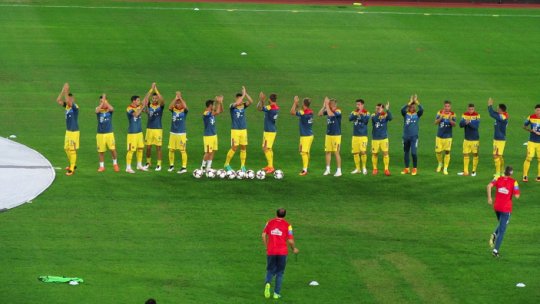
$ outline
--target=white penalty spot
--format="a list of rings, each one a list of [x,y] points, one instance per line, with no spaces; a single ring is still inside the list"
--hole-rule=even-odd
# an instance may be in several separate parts
[[[192,10],[196,11],[199,11],[199,8],[195,8]]]
[[[75,286],[80,284],[76,281],[69,281],[69,285]]]
[[[245,56],[248,54],[245,52],[241,52],[240,54],[241,56]]]
[[[525,284],[520,282],[521,283],[518,283],[517,282],[516,287],[518,287],[522,288],[526,286]]]
[[[13,134],[9,136],[10,139],[14,139],[18,137],[17,136]]]
[[[311,281],[309,284],[309,286],[319,286],[319,283],[316,281]]]
[[[424,13],[425,16],[430,16],[432,14],[428,13]]]
[[[523,143],[524,146],[527,146],[528,144],[528,142]]]

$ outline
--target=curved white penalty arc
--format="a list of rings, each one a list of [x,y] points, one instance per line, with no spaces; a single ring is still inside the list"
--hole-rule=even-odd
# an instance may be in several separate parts
[[[50,162],[42,155],[38,152],[26,146],[8,139],[0,138],[0,151],[2,151],[2,156],[0,159],[0,212],[16,207],[31,201],[49,187],[55,179],[55,171]]]

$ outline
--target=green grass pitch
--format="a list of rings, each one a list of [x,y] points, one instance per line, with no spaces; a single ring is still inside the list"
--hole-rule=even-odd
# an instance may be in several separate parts
[[[0,2],[0,136],[17,135],[20,142],[40,151],[58,168],[66,165],[63,149],[64,115],[54,101],[64,82],[69,82],[80,106],[81,147],[76,175],[67,178],[60,170],[53,186],[32,202],[0,215],[0,293],[5,303],[141,303],[153,296],[161,303],[267,303],[262,294],[265,268],[265,250],[259,236],[265,223],[280,205],[287,208],[300,252],[297,261],[289,258],[281,303],[534,303],[540,298],[539,253],[540,183],[521,184],[522,196],[516,204],[501,252],[504,258],[494,261],[486,241],[496,223],[493,212],[486,202],[485,189],[493,170],[491,157],[492,123],[485,105],[489,96],[508,105],[510,116],[506,160],[520,178],[528,134],[520,129],[524,119],[540,101],[538,85],[540,74],[540,10],[398,8],[232,4],[157,3],[118,1],[29,1]],[[114,125],[120,164],[124,169],[127,120],[123,112],[133,94],[143,95],[154,80],[168,103],[180,89],[191,109],[188,119],[189,169],[199,167],[202,155],[202,114],[204,100],[223,93],[227,105],[243,84],[254,98],[261,91],[278,93],[281,107],[275,151],[275,165],[285,171],[285,180],[245,181],[199,180],[162,171],[131,175],[112,172],[108,154],[106,173],[97,174],[94,109],[101,93],[106,92],[116,109]],[[365,99],[370,112],[376,103],[390,101],[395,118],[389,125],[392,177],[348,175],[354,166],[350,152],[351,125],[343,119],[343,178],[323,177],[324,159],[323,150],[325,119],[316,118],[310,175],[297,177],[302,163],[297,152],[298,132],[297,119],[288,114],[294,95],[313,97],[316,111],[326,95],[337,98],[344,113],[350,113],[358,96]],[[462,130],[455,128],[450,176],[435,174],[433,117],[445,98],[453,101],[453,110],[460,116],[473,101],[482,115],[479,176],[464,178],[455,174],[462,169]],[[403,122],[398,110],[416,92],[425,108],[419,143],[419,176],[402,176],[401,128]],[[253,108],[247,110],[249,135],[248,168],[259,169],[265,165],[261,145],[263,116]],[[218,118],[219,150],[213,164],[222,166],[228,146],[230,121],[227,113]],[[36,277],[46,275],[82,276],[87,282],[77,287],[39,283]],[[165,135],[169,131],[170,119],[168,112],[164,117]],[[531,178],[536,176],[536,159],[531,166]],[[319,281],[320,287],[308,287],[310,280]],[[239,154],[235,156],[232,167],[239,168]],[[517,282],[525,282],[526,288],[515,288]]]

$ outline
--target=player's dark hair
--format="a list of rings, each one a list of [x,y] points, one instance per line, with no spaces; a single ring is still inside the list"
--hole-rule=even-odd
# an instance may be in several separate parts
[[[100,95],[99,98],[100,100],[103,99],[103,95]]]
[[[278,101],[277,100],[277,94],[270,94],[269,99],[274,102]]]
[[[280,218],[284,218],[286,215],[286,210],[283,208],[279,208],[276,212],[277,217]]]
[[[304,106],[309,107],[311,103],[311,99],[309,98],[304,98],[303,101]]]
[[[144,303],[147,304],[157,304],[156,300],[151,298],[149,299]]]
[[[131,100],[132,102],[138,99],[139,98],[141,98],[139,96],[135,95],[131,97]]]
[[[506,112],[507,108],[505,104],[499,104],[498,107],[504,112]]]
[[[238,93],[234,96],[236,96],[236,98],[241,97],[244,95],[242,93]]]
[[[511,166],[507,166],[505,169],[504,174],[506,176],[511,176],[513,173],[513,168]]]
[[[205,103],[206,107],[210,107],[209,106],[214,104],[214,100],[207,100]]]
[[[451,101],[447,100],[446,101],[445,99],[444,104],[450,104],[451,106]]]
[[[536,109],[540,108],[540,104],[538,104],[535,106],[535,110]]]
[[[356,103],[359,103],[364,104],[364,100],[362,99],[358,99],[357,98]]]
[[[375,106],[379,107],[383,107],[385,106],[381,103],[377,103],[377,105]]]
[[[468,104],[468,107],[474,107],[476,106],[472,103]]]

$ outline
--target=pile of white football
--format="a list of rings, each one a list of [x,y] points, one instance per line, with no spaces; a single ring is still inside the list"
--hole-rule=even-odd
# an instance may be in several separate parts
[[[204,177],[211,179],[217,178],[221,179],[240,180],[244,179],[249,180],[257,179],[259,180],[263,180],[268,176],[264,170],[260,170],[256,172],[252,170],[242,171],[243,170],[233,171],[234,170],[227,171],[223,169],[216,170],[212,169],[203,170],[203,169],[198,168],[193,171],[193,177],[197,179]],[[278,169],[272,174],[275,179],[280,180],[284,178],[284,174],[282,170]]]

